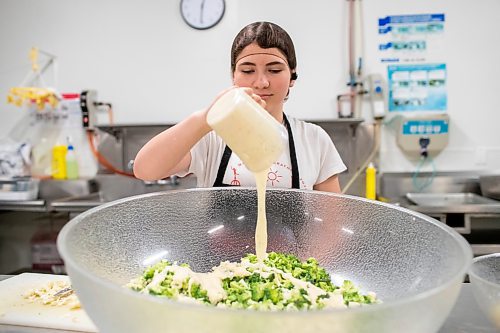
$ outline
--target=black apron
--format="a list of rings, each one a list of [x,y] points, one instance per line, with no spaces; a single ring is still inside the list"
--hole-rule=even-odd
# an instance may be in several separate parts
[[[292,171],[292,188],[300,189],[299,174],[295,148],[294,141],[292,133],[290,124],[285,114],[283,114],[286,129],[287,129],[289,145],[290,156]],[[238,186],[236,185],[224,184],[223,180],[227,167],[230,158],[233,151],[226,145],[220,165],[218,171],[216,179],[212,187],[217,187]]]

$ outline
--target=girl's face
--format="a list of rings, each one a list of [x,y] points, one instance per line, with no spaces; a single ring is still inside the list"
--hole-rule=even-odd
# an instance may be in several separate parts
[[[233,78],[234,85],[241,87],[249,87],[253,89],[255,94],[259,95],[267,104],[266,109],[276,118],[281,122],[282,118],[283,104],[289,89],[294,83],[290,80],[291,72],[285,56],[279,49],[275,48],[264,49],[260,47],[254,42],[244,48],[237,58]]]

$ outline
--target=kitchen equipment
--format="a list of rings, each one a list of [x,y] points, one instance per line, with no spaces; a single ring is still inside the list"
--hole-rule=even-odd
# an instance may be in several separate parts
[[[206,118],[208,123],[215,131],[240,158],[248,169],[253,172],[259,172],[268,169],[276,161],[283,151],[284,147],[285,128],[254,100],[241,88],[234,88],[223,94],[211,107]]]
[[[483,312],[487,315],[497,328],[500,330],[500,253],[495,253],[474,258],[473,262],[469,270],[469,274],[474,296]]]
[[[23,178],[0,179],[0,201],[19,201],[34,200],[38,197],[39,185],[39,179]]]
[[[422,206],[443,207],[448,206],[463,205],[486,204],[498,204],[498,202],[494,200],[487,198],[481,196],[474,193],[407,193],[406,197],[411,201],[416,204]]]
[[[83,309],[70,309],[69,305],[57,306],[45,305],[40,302],[33,302],[23,296],[32,289],[40,288],[46,285],[51,281],[60,281],[69,282],[68,276],[46,274],[24,273],[0,282],[0,324],[50,328],[55,329],[89,332],[97,332],[96,328]]]
[[[500,172],[499,174],[495,174],[481,175],[479,177],[480,186],[482,195],[493,199],[500,200]]]
[[[206,272],[224,260],[238,261],[244,254],[254,252],[254,235],[257,212],[257,198],[255,189],[235,188],[219,188],[161,192],[126,198],[102,205],[81,214],[65,225],[58,238],[58,248],[63,258],[73,286],[84,307],[101,332],[289,332],[294,331],[313,332],[435,332],[441,326],[454,304],[472,258],[470,246],[457,232],[430,217],[396,206],[361,198],[314,191],[275,189],[267,190],[268,251],[292,253],[303,259],[314,257],[331,273],[335,283],[349,278],[365,292],[373,290],[384,303],[357,308],[303,312],[263,312],[214,308],[184,303],[137,293],[122,286],[131,279],[140,275],[146,267],[162,259],[189,263],[195,271]]]

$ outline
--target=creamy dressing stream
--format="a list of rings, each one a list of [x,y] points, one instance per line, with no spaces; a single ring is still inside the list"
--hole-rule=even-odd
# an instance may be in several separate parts
[[[257,257],[259,261],[263,261],[265,258],[267,250],[267,243],[268,239],[267,230],[267,222],[265,204],[265,195],[268,171],[266,170],[260,172],[254,173],[256,181],[257,192],[258,198],[258,214],[256,227],[255,234],[255,249]]]
[[[206,119],[208,124],[240,158],[248,170],[255,175],[258,198],[258,216],[255,234],[255,250],[259,261],[264,260],[267,248],[267,224],[265,212],[265,193],[268,170],[284,150],[283,133],[283,128],[276,119],[247,93],[244,88],[237,88],[228,91],[215,101],[208,112]]]

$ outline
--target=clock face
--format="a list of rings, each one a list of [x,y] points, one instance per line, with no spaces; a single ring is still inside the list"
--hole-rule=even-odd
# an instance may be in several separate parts
[[[216,25],[223,17],[225,10],[225,0],[181,0],[180,8],[182,17],[188,25],[196,29],[208,29]]]

